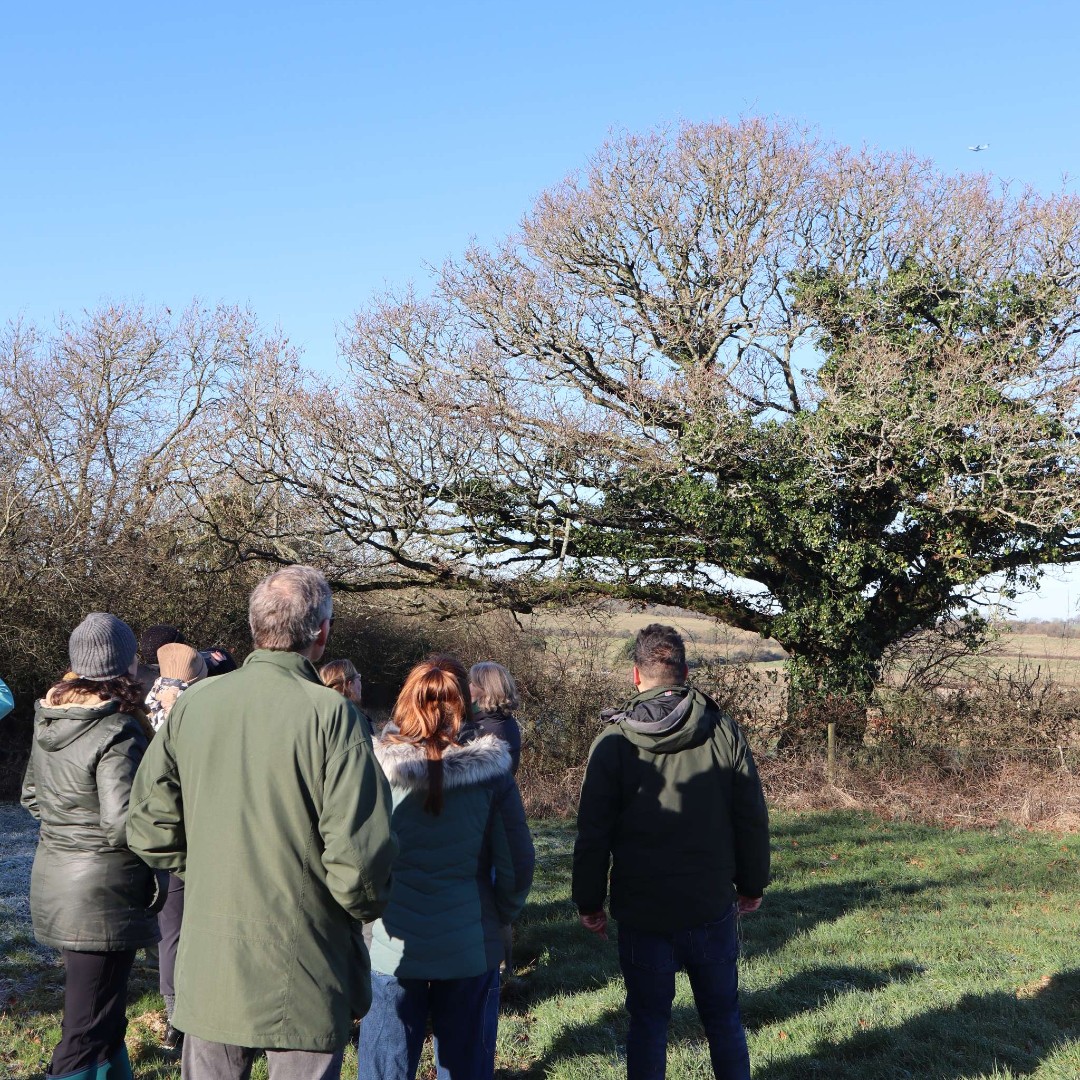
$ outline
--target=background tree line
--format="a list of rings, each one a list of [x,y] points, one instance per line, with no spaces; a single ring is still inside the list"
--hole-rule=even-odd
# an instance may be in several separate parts
[[[112,305],[48,329],[13,323],[0,341],[0,646],[4,675],[26,701],[62,669],[69,630],[88,609],[113,610],[135,625],[174,620],[204,643],[243,648],[247,590],[269,565],[303,560],[323,567],[352,606],[377,668],[411,653],[396,619],[409,612],[528,611],[595,596],[680,606],[762,634],[783,644],[798,708],[850,700],[860,716],[891,648],[936,626],[974,644],[982,624],[961,612],[977,581],[998,572],[1013,589],[1035,581],[1040,563],[1080,561],[1080,198],[995,187],[986,176],[947,176],[913,157],[830,146],[791,126],[753,119],[614,139],[581,172],[542,196],[511,237],[447,261],[424,296],[408,290],[371,301],[344,328],[339,372],[309,371],[288,342],[236,308],[195,306],[180,314]]]

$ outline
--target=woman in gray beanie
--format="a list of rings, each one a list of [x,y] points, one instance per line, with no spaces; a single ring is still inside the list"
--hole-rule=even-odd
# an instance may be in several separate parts
[[[111,614],[90,613],[72,633],[69,642],[70,671],[36,704],[34,739],[21,802],[40,823],[40,836],[32,870],[30,902],[35,937],[42,943],[62,950],[66,974],[62,1038],[53,1053],[47,1076],[81,1080],[130,1080],[131,1070],[124,1041],[127,982],[137,949],[154,944],[159,938],[154,905],[165,899],[156,875],[126,847],[126,822],[131,785],[149,739],[141,689],[133,678],[137,645],[130,627]]]

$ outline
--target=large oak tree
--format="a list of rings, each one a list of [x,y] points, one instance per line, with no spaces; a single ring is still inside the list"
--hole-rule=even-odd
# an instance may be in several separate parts
[[[360,590],[418,583],[476,589],[520,608],[582,591],[693,609],[778,639],[791,654],[795,687],[806,693],[865,693],[889,644],[956,611],[979,580],[994,572],[1019,585],[1042,563],[1080,561],[1080,361],[1080,199],[996,187],[987,176],[945,175],[915,158],[826,145],[788,126],[750,119],[617,139],[602,148],[584,172],[541,196],[516,233],[499,245],[473,248],[440,269],[430,294],[386,296],[361,311],[343,335],[346,370],[340,381],[295,381],[248,396],[252,413],[239,427],[259,434],[234,459],[246,481],[277,484],[306,550],[331,565],[339,581]]]

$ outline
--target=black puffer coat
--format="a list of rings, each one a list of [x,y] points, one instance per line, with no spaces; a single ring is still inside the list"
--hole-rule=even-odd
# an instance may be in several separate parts
[[[154,872],[126,847],[126,822],[132,782],[148,741],[136,717],[120,712],[118,702],[110,700],[51,705],[45,700],[37,703],[32,751],[24,782],[22,803],[42,825],[31,877],[31,912],[35,935],[42,944],[74,951],[121,951],[148,946],[160,939],[153,905],[159,892]]]
[[[520,764],[521,744],[521,734],[518,722],[514,716],[506,711],[477,712],[463,727],[459,737],[459,742],[465,744],[486,734],[492,734],[508,745],[511,755],[511,772],[516,775]]]

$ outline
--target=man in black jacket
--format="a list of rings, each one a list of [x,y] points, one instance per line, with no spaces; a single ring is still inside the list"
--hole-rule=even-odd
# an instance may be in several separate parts
[[[638,693],[592,745],[581,794],[573,873],[573,895],[583,926],[605,939],[609,866],[611,914],[619,923],[619,956],[626,986],[630,1024],[627,1045],[628,1080],[664,1077],[667,1033],[677,969],[686,968],[709,1043],[714,1075],[723,1080],[749,1080],[749,1058],[738,1004],[736,915],[757,910],[769,875],[768,813],[751,753],[738,726],[709,697],[686,685],[685,643],[673,627],[653,623],[640,631],[635,642],[633,678]]]

